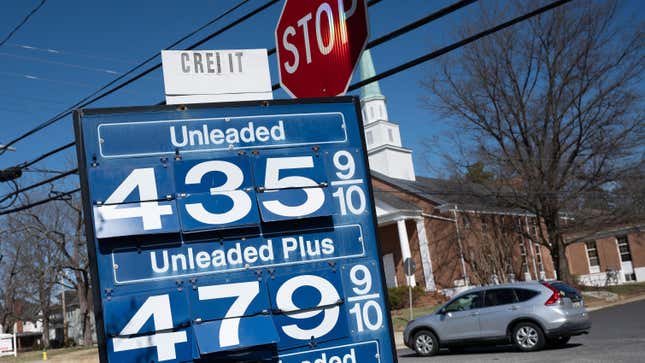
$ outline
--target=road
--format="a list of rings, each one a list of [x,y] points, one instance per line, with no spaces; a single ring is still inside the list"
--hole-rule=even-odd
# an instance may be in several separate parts
[[[463,353],[455,354],[443,350],[436,357],[424,358],[416,357],[411,350],[399,350],[399,363],[416,363],[455,362],[473,361],[482,362],[645,362],[645,300],[636,302],[604,309],[590,313],[593,325],[590,334],[572,338],[568,345],[562,348],[545,350],[531,353],[523,353],[515,351],[512,346],[466,348]]]

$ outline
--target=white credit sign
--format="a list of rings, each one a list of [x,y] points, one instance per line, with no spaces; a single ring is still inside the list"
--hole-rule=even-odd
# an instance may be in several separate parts
[[[161,51],[166,99],[167,104],[215,102],[268,99],[273,99],[272,94],[267,49],[245,49],[238,50]]]

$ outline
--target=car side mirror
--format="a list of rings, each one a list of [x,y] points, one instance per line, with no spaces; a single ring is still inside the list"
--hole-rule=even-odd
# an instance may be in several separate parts
[[[446,314],[446,310],[447,309],[443,308],[439,310],[438,313],[439,315],[443,315]]]

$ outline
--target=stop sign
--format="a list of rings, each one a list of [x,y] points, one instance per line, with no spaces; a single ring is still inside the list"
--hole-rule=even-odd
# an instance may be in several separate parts
[[[281,85],[292,97],[299,98],[343,95],[346,92],[354,69],[367,42],[368,34],[367,8],[365,0],[286,0],[275,33],[278,65]]]

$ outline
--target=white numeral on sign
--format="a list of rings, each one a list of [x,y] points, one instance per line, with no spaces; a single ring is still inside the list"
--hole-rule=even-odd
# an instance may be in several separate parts
[[[152,347],[156,347],[159,361],[172,360],[176,359],[176,352],[175,345],[179,343],[183,343],[187,342],[187,335],[185,331],[179,331],[177,332],[157,333],[157,334],[131,338],[113,338],[113,343],[114,351],[117,352],[147,348]],[[173,329],[172,317],[169,296],[165,295],[152,296],[147,299],[119,334],[122,335],[130,335],[137,334],[152,315],[155,331]]]
[[[335,173],[339,179],[345,180],[350,179],[354,176],[355,172],[355,164],[353,156],[347,151],[342,150],[335,153],[333,157],[333,162],[335,167],[340,171]]]
[[[355,287],[351,289],[358,297],[349,298],[348,301],[357,300],[367,300],[364,304],[357,303],[348,311],[355,316],[357,325],[358,332],[363,332],[366,328],[372,331],[380,329],[383,323],[383,316],[382,309],[376,300],[370,300],[378,296],[366,295],[371,291],[372,285],[372,276],[366,265],[355,265],[350,271],[350,280]]]
[[[142,217],[144,231],[162,228],[161,215],[172,215],[172,207],[168,205],[162,205],[161,207],[157,201],[158,197],[155,177],[154,168],[142,168],[133,170],[128,176],[108,198],[104,204],[113,204],[100,206],[98,211],[103,219],[108,220]],[[138,207],[129,206],[127,207],[117,205],[124,202],[131,193],[138,189],[139,196],[138,200],[147,202],[140,202]]]
[[[353,292],[358,295],[363,295],[369,293],[372,287],[372,281],[371,274],[368,268],[364,265],[354,265],[350,271],[350,279],[352,283],[357,286],[352,288]]]
[[[248,194],[242,190],[236,190],[243,184],[244,176],[242,170],[234,164],[229,162],[218,160],[214,160],[200,163],[194,166],[189,170],[185,178],[185,183],[189,185],[194,184],[200,184],[204,175],[210,172],[218,171],[224,173],[227,179],[224,185],[209,189],[212,196],[221,195],[228,197],[233,201],[233,206],[231,210],[223,213],[212,213],[206,210],[201,203],[186,204],[185,208],[190,215],[198,221],[206,224],[210,224],[214,225],[232,223],[245,217],[250,211],[252,207],[252,201]]]
[[[383,315],[380,307],[375,300],[371,300],[366,302],[362,306],[361,310],[361,303],[357,303],[348,311],[352,314],[355,315],[357,323],[357,328],[359,332],[363,332],[365,327],[370,330],[374,331],[379,329],[382,325],[383,321]],[[375,314],[369,314],[371,309]]]
[[[208,300],[235,297],[237,298],[230,307],[220,325],[219,337],[220,347],[226,347],[240,344],[239,337],[239,327],[240,319],[245,313],[248,308],[260,291],[259,282],[248,282],[220,285],[203,286],[198,288],[199,300]]]
[[[291,176],[279,178],[280,170],[293,169],[314,168],[313,156],[306,156],[304,157],[270,158],[266,160],[265,189],[300,188],[319,186],[315,181],[305,177],[299,176]],[[295,206],[288,206],[276,200],[263,202],[264,206],[273,213],[281,216],[292,217],[304,216],[313,213],[323,206],[325,197],[324,192],[319,188],[307,188],[302,190],[307,194],[307,199],[303,204]]]
[[[348,211],[353,214],[356,215],[360,214],[364,212],[366,208],[366,199],[365,194],[361,187],[357,185],[352,185],[347,188],[346,192],[343,187],[339,187],[337,191],[331,195],[335,197],[339,200],[341,215],[346,215]],[[354,199],[357,198],[358,200]]]
[[[317,306],[324,306],[336,304],[340,298],[338,293],[334,286],[327,280],[318,276],[312,275],[300,275],[292,278],[283,283],[277,291],[276,298],[277,307],[281,310],[286,311],[292,311],[300,309],[294,303],[292,298],[297,289],[306,286],[312,287],[316,289],[320,292],[321,299]],[[338,306],[335,306],[322,310],[309,311],[297,313],[286,313],[287,316],[293,319],[308,319],[320,314],[325,314],[319,325],[310,329],[306,329],[300,328],[297,324],[287,325],[281,327],[285,334],[292,338],[302,340],[308,340],[321,337],[330,332],[337,325],[340,310]]]

